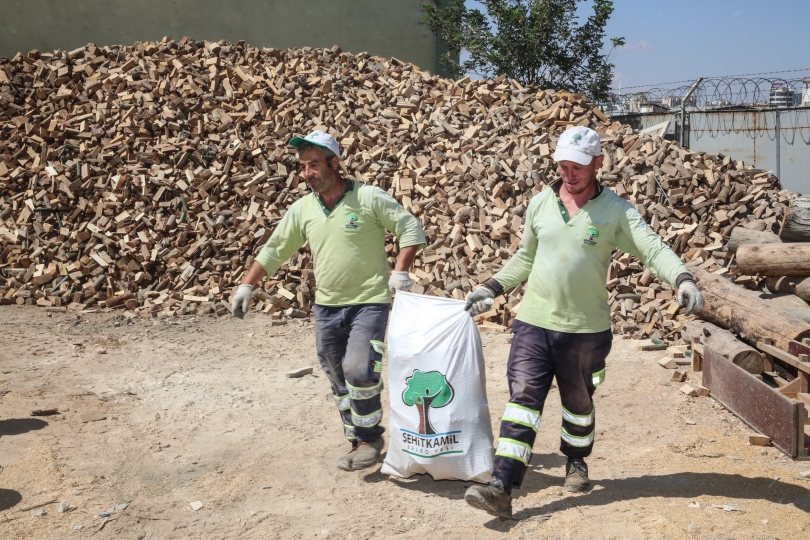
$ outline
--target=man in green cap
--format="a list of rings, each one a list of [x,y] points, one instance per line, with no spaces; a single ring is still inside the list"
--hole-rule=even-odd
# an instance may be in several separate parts
[[[408,290],[412,284],[408,272],[419,249],[425,245],[424,232],[418,220],[382,189],[343,178],[339,170],[340,149],[336,139],[319,129],[304,137],[294,137],[289,144],[298,150],[301,173],[313,192],[292,203],[232,297],[233,313],[240,318],[248,311],[254,286],[265,276],[271,276],[299,249],[308,241],[312,256],[317,289],[314,308],[317,352],[320,364],[329,381],[344,427],[345,436],[352,444],[351,451],[338,460],[338,467],[345,470],[357,470],[372,466],[378,461],[382,445],[381,373],[384,335],[391,303],[391,293],[397,290]],[[385,243],[385,230],[397,235],[400,251],[390,278]]]

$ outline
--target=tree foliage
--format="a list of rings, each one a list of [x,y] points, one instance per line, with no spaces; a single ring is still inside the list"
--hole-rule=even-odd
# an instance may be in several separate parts
[[[453,389],[447,382],[444,376],[438,372],[434,371],[425,373],[416,369],[412,376],[406,379],[406,389],[403,394],[403,402],[407,405],[417,405],[438,408],[442,407],[449,403],[453,397]]]
[[[614,65],[609,62],[610,53],[604,53],[605,27],[613,11],[613,2],[609,0],[593,0],[593,12],[584,23],[578,25],[577,4],[587,0],[481,0],[487,11],[486,15],[479,10],[466,8],[464,0],[452,0],[451,5],[443,8],[432,4],[423,4],[423,21],[436,36],[444,40],[451,52],[441,60],[459,79],[468,73],[474,73],[486,78],[495,78],[502,75],[515,80],[521,84],[586,93],[592,100],[602,100],[608,96]],[[470,56],[459,63],[452,59],[465,50]],[[613,48],[624,45],[624,38],[611,38]]]

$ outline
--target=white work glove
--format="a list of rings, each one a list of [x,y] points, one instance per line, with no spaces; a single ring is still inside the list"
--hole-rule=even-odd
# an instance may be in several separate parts
[[[685,314],[688,315],[701,311],[704,305],[704,300],[699,290],[693,281],[683,281],[678,289],[678,294],[677,298],[678,304],[682,307],[686,306],[686,310]]]
[[[466,299],[465,311],[469,312],[473,317],[490,309],[494,303],[494,294],[488,287],[481,286],[469,294]]]
[[[233,315],[239,318],[243,318],[249,308],[254,286],[247,284],[241,284],[232,297],[232,309]]]
[[[398,290],[407,291],[412,287],[413,283],[409,276],[408,272],[404,271],[393,271],[390,276],[388,284],[389,291],[393,293]]]

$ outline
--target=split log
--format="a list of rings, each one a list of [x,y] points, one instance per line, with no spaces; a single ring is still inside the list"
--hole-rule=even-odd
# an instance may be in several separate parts
[[[805,302],[810,302],[810,276],[783,276],[779,277],[768,277],[766,280],[766,286],[771,293],[792,293]]]
[[[810,274],[810,244],[751,244],[740,246],[737,251],[737,265],[740,272],[746,275],[758,274],[768,276],[804,276]]]
[[[784,240],[788,241],[805,242],[810,241],[810,196],[802,196],[793,200],[787,210],[784,216],[779,236]]]
[[[699,289],[704,297],[704,308],[697,314],[703,319],[741,336],[748,344],[755,344],[765,338],[771,338],[776,346],[786,350],[790,341],[800,341],[806,337],[810,337],[810,324],[777,308],[771,306],[759,297],[757,293],[735,285],[724,278],[699,268],[692,268]]]
[[[711,323],[697,319],[685,323],[682,335],[685,340],[687,336],[699,339],[702,344],[718,352],[726,359],[753,374],[760,374],[764,369],[764,355],[755,349],[739,340],[730,332]]]
[[[740,226],[733,228],[726,248],[729,253],[736,253],[740,245],[754,244],[777,243],[781,243],[782,241],[779,236],[769,231],[760,231],[754,230]]]

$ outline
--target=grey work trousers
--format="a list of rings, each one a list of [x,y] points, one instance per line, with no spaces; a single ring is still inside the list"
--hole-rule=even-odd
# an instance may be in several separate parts
[[[383,386],[380,380],[384,348],[383,341],[391,304],[362,304],[347,306],[329,306],[315,305],[316,347],[320,364],[331,384],[333,395],[343,423],[345,436],[351,441],[371,441],[379,438],[385,430],[380,424],[382,417],[382,409],[380,395]]]

